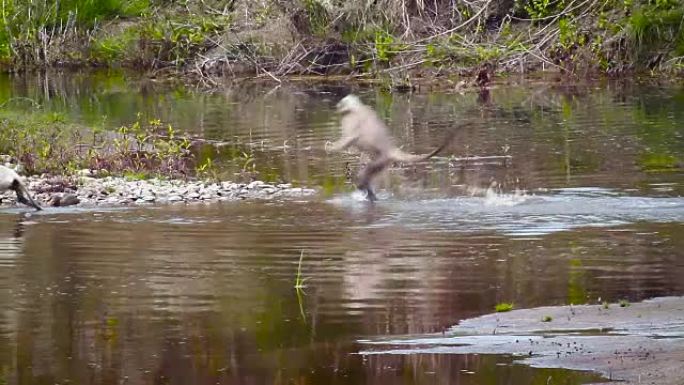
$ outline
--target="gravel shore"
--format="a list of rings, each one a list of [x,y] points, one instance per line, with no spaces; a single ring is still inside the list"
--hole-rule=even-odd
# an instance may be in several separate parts
[[[40,176],[23,178],[34,199],[43,206],[89,205],[108,205],[155,204],[231,201],[245,199],[280,199],[310,196],[316,193],[316,189],[294,187],[290,184],[271,184],[260,181],[248,183],[192,181],[159,179],[131,180],[121,177],[106,177],[98,178],[91,176],[88,170],[82,170],[79,176],[71,178]],[[0,195],[0,206],[17,205],[15,191],[7,191]]]

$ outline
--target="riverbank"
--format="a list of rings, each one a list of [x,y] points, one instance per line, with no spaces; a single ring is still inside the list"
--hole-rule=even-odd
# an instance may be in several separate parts
[[[370,349],[360,354],[507,354],[517,356],[517,361],[535,367],[597,371],[608,380],[619,381],[624,384],[680,385],[684,379],[684,368],[681,364],[684,351],[684,297],[663,297],[632,304],[627,303],[594,305],[542,307],[490,314],[462,321],[447,332],[448,336],[384,341],[364,341]]]
[[[54,67],[125,67],[148,71],[151,78],[178,77],[211,85],[223,78],[258,77],[278,82],[290,75],[330,76],[340,74],[380,80],[391,89],[411,89],[419,79],[462,78],[479,85],[487,84],[496,74],[554,71],[583,77],[602,74],[613,76],[636,73],[681,73],[684,56],[684,32],[681,21],[684,11],[680,0],[648,1],[571,1],[541,2],[535,0],[454,2],[450,1],[400,1],[394,0],[333,2],[328,0],[274,1],[235,0],[227,3],[212,1],[162,2],[146,0],[106,2],[106,6],[93,2],[74,0],[61,4],[59,9],[11,1],[6,6],[0,36],[0,61],[9,72]]]
[[[98,178],[92,177],[90,170],[82,170],[78,176],[69,177],[59,176],[31,176],[24,179],[32,196],[43,207],[80,205],[85,206],[103,205],[107,206],[152,204],[205,203],[231,201],[249,199],[266,200],[300,198],[314,195],[317,191],[309,188],[294,187],[290,184],[271,184],[260,181],[255,181],[248,183],[193,181],[154,178],[146,180],[131,180],[124,177],[115,177],[111,176]],[[0,207],[17,205],[15,193],[9,190],[0,196]]]

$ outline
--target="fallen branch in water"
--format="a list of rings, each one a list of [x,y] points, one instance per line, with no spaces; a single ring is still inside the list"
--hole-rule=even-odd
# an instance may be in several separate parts
[[[450,161],[460,162],[464,162],[482,160],[487,160],[508,159],[512,159],[512,155],[501,155],[497,156],[471,156],[461,157],[449,158]]]

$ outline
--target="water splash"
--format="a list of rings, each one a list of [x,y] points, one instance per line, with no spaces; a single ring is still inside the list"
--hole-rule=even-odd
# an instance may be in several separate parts
[[[684,222],[684,198],[676,197],[655,197],[629,196],[619,191],[600,188],[560,189],[541,194],[532,194],[519,190],[509,193],[504,193],[492,186],[484,190],[470,189],[470,194],[466,196],[408,201],[390,199],[377,202],[385,214],[371,225],[377,227],[400,225],[427,231],[452,232],[499,232],[509,236],[524,237],[537,236],[584,227],[610,227],[643,221],[650,222]],[[336,202],[342,206],[349,205],[345,199]]]

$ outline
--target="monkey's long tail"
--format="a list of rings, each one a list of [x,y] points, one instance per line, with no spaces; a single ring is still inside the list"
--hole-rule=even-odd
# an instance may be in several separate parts
[[[455,129],[451,129],[449,134],[444,140],[441,145],[428,154],[413,154],[407,153],[397,148],[391,153],[389,157],[394,161],[401,162],[412,163],[426,160],[438,154],[451,143],[454,137]],[[456,128],[466,127],[467,123],[461,123]]]
[[[445,140],[441,145],[431,152],[427,154],[413,154],[407,153],[397,148],[389,156],[393,161],[409,163],[412,163],[421,161],[426,160],[436,155],[444,149],[450,142],[449,140]]]
[[[14,188],[17,194],[17,198],[19,202],[25,204],[34,208],[37,210],[42,210],[42,207],[35,202],[32,198],[27,188],[19,180],[15,180],[14,184]]]

